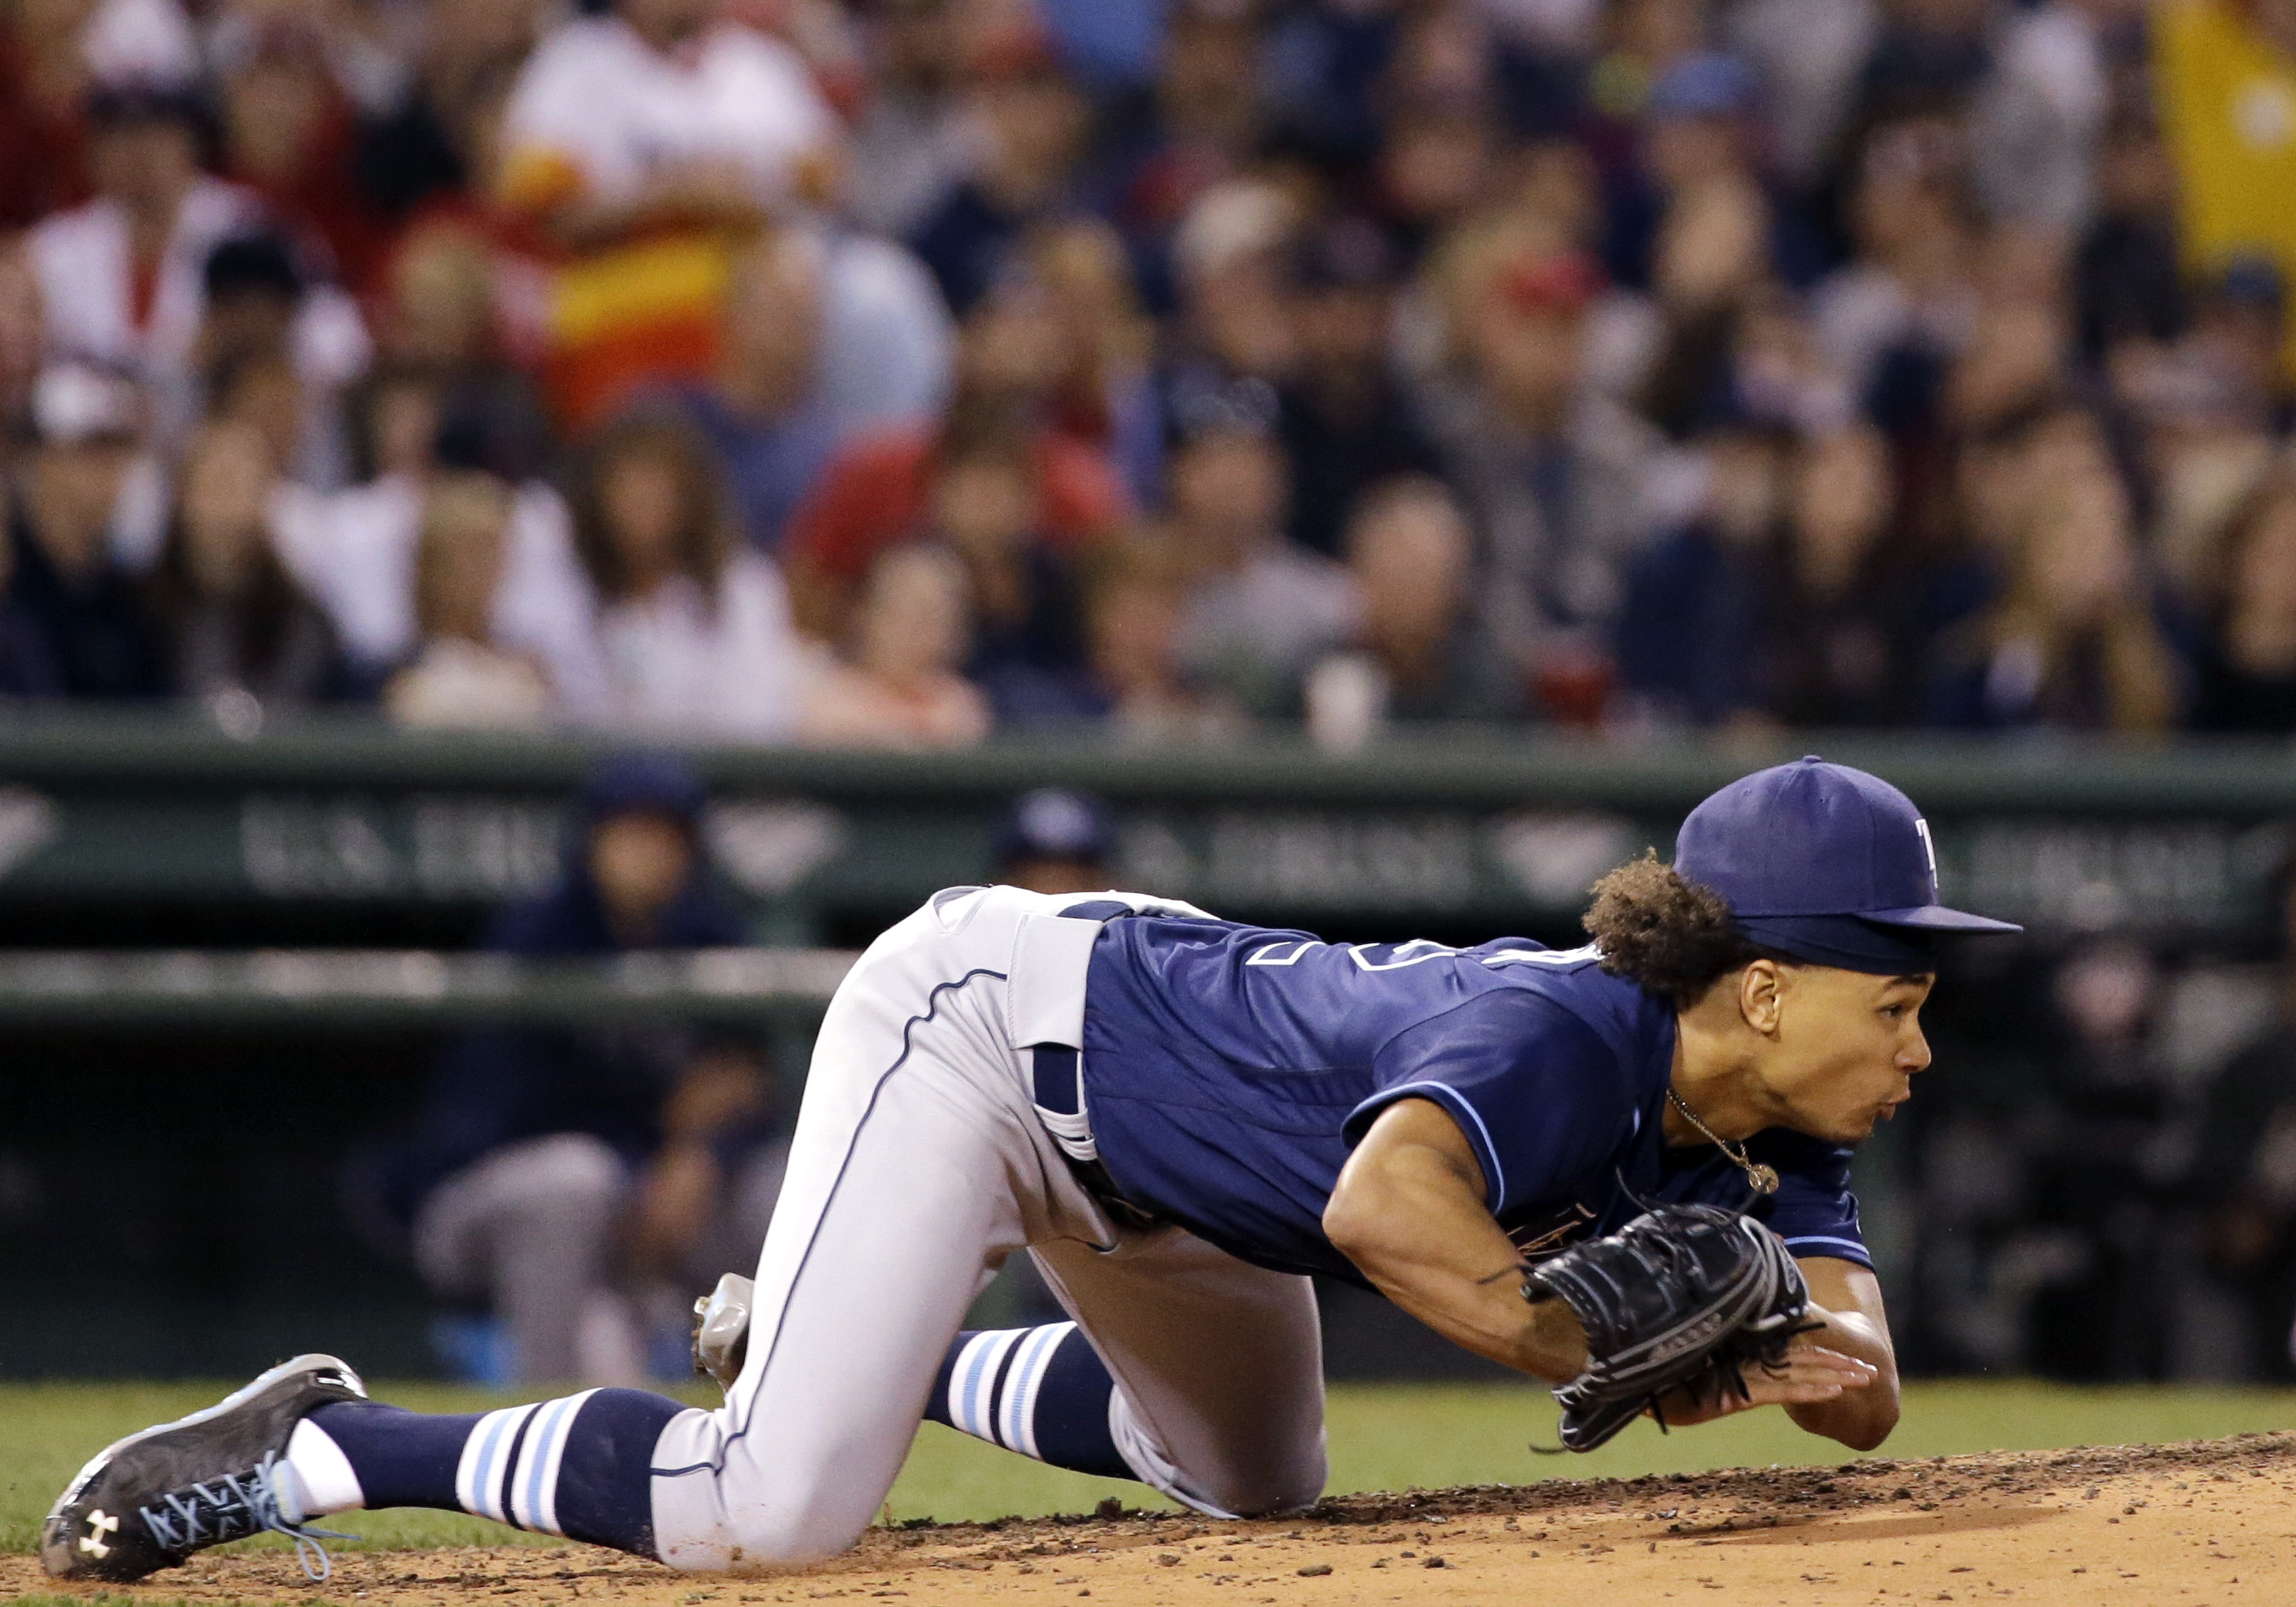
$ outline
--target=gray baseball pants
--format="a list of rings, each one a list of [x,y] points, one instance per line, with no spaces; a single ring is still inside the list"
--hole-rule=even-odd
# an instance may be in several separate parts
[[[1245,1265],[1179,1229],[1120,1227],[1078,1183],[1037,1111],[1027,1049],[1040,1042],[1080,1047],[1086,961],[1101,923],[1057,914],[1077,902],[1001,887],[949,889],[877,939],[839,989],[821,1026],[780,1199],[763,1244],[745,1368],[720,1411],[687,1411],[667,1425],[654,1448],[652,1500],[659,1554],[681,1570],[726,1570],[811,1561],[846,1550],[876,1516],[912,1443],[938,1368],[969,1306],[1009,1255],[1027,1248],[1117,1382],[1110,1423],[1125,1460],[1144,1481],[1193,1509],[1225,1516],[1294,1510],[1316,1499],[1325,1478],[1320,1334],[1310,1281]],[[1109,894],[1138,907],[1201,912],[1128,894]]]

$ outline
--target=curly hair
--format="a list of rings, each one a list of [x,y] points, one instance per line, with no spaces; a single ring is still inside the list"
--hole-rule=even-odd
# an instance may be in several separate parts
[[[1613,869],[1594,885],[1594,902],[1582,921],[1601,953],[1603,969],[1629,980],[1682,1010],[1695,1005],[1717,981],[1759,958],[1784,959],[1752,943],[1738,930],[1727,902],[1713,890],[1688,880],[1647,849],[1642,857]]]

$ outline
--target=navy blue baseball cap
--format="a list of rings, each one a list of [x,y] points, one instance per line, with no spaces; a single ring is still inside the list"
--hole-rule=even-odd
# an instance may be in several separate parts
[[[1688,815],[1677,836],[1675,868],[1681,876],[1723,896],[1743,935],[1762,947],[1812,963],[1882,975],[1917,974],[1935,969],[1934,944],[1953,934],[2019,932],[2020,926],[1948,908],[1939,902],[1935,851],[1927,824],[1906,794],[1874,775],[1811,756],[1742,778],[1710,795]]]
[[[1033,790],[1019,797],[997,828],[994,853],[1000,867],[1031,859],[1074,860],[1097,863],[1106,861],[1113,851],[1113,831],[1105,808],[1096,799],[1077,792],[1050,787]]]
[[[692,827],[697,826],[708,803],[706,786],[691,764],[681,756],[666,751],[627,750],[603,757],[586,776],[576,803],[579,822],[584,828],[616,815],[636,813],[657,814]]]
[[[1759,98],[1759,82],[1751,69],[1727,53],[1706,51],[1680,59],[1660,76],[1650,90],[1648,110],[1653,118],[1728,118],[1743,116],[1753,110]]]

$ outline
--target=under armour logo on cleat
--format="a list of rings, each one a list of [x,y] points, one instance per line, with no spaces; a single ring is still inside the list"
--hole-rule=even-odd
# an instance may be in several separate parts
[[[88,1514],[87,1521],[91,1533],[78,1540],[78,1548],[100,1559],[108,1556],[111,1548],[102,1537],[119,1529],[120,1520],[98,1509]]]

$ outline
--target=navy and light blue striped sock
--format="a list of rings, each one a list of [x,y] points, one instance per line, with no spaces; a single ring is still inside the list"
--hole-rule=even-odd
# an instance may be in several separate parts
[[[650,1557],[655,1555],[651,1490],[652,1454],[663,1425],[686,1408],[668,1398],[627,1389],[599,1389],[557,1399],[481,1413],[430,1416],[377,1403],[340,1401],[320,1407],[299,1423],[288,1454],[316,1512],[411,1506],[471,1512],[524,1529],[594,1543]]]
[[[960,1332],[945,1357],[927,1406],[927,1419],[1055,1466],[1099,1476],[1129,1479],[1137,1477],[1119,1454],[1109,1422],[1114,1381],[1089,1342],[1072,1321],[1027,1329]]]

